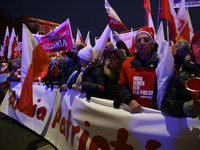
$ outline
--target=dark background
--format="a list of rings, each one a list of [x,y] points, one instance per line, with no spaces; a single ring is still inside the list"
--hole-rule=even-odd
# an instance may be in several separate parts
[[[62,23],[69,18],[72,30],[73,37],[76,38],[76,31],[78,27],[85,41],[85,39],[88,31],[90,31],[90,39],[93,46],[94,46],[94,38],[100,36],[104,30],[107,24],[107,19],[105,5],[105,0],[59,0],[55,1],[51,0],[0,0],[0,9],[4,11],[8,19],[14,20],[21,15],[24,15],[36,18],[38,18],[58,23]],[[111,6],[116,12],[121,20],[127,28],[128,30],[140,27],[145,26],[145,10],[143,7],[143,0],[107,0]],[[200,7],[190,7],[189,10],[192,23],[195,34],[200,28],[200,21],[199,17],[200,11]],[[159,0],[151,0],[151,5],[152,15],[154,23],[155,28],[157,29],[158,14],[158,10]],[[159,17],[159,23],[163,20],[165,30],[166,21]],[[124,30],[119,29],[116,29],[116,31],[120,32]]]

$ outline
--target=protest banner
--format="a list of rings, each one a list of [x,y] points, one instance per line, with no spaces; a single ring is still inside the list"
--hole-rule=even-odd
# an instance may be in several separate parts
[[[71,49],[73,45],[73,40],[71,28],[70,23],[68,18],[67,20],[58,27],[56,28],[52,31],[46,35],[38,35],[34,34],[34,36],[43,48],[47,53],[56,52],[60,51],[67,50]]]
[[[0,108],[0,111],[4,113],[18,121],[45,138],[60,150],[69,149],[73,150],[82,149],[92,150],[97,149],[107,150],[122,149],[126,149],[130,150],[137,149],[143,150],[150,149],[168,149],[172,150],[185,149],[191,149],[196,150],[200,149],[199,141],[200,125],[200,120],[197,118],[194,119],[190,118],[175,118],[166,115],[160,111],[143,107],[142,113],[133,113],[127,105],[121,105],[119,109],[113,107],[113,101],[92,97],[89,101],[77,91],[70,90],[60,93],[55,85],[52,90],[47,88],[45,86],[34,83],[33,88],[35,112],[35,117],[31,118],[23,113],[19,112],[15,104],[20,94],[21,87],[20,83],[12,83],[11,88],[7,93]]]

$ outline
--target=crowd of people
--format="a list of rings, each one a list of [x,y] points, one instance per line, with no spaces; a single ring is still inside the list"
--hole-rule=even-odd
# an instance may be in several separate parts
[[[138,113],[142,112],[143,107],[158,109],[157,100],[157,90],[156,69],[158,65],[157,47],[158,46],[154,38],[154,32],[153,28],[148,27],[144,27],[136,32],[134,45],[137,51],[131,54],[125,43],[120,38],[119,34],[115,31],[113,31],[113,38],[116,42],[117,48],[114,48],[114,44],[108,41],[105,45],[100,59],[94,58],[94,51],[92,46],[86,46],[82,43],[78,42],[74,42],[72,49],[62,55],[54,56],[53,55],[49,56],[51,60],[41,73],[34,78],[34,82],[42,83],[52,89],[54,84],[60,88],[60,92],[72,89],[86,95],[88,100],[92,97],[104,98],[113,101],[113,105],[116,109],[123,103],[127,104],[133,112]],[[175,117],[189,117],[194,118],[199,116],[200,112],[200,101],[194,104],[191,91],[186,90],[185,83],[189,78],[196,77],[200,77],[200,31],[194,35],[190,44],[185,40],[179,40],[175,45],[176,54],[174,56],[174,67],[175,72],[168,85],[163,99],[161,105],[161,110],[168,115]],[[15,59],[11,62],[7,61],[1,63],[1,74],[10,73],[10,75],[7,79],[7,81],[0,84],[1,98],[2,99],[5,92],[8,88],[10,81],[20,81],[21,77],[21,57]]]

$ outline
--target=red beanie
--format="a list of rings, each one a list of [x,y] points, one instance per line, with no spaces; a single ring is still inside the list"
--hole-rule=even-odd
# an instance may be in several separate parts
[[[200,31],[197,32],[197,34],[196,32],[192,38],[191,43],[191,49],[193,44],[193,43],[199,39],[200,39]]]
[[[152,41],[154,42],[154,29],[151,27],[150,27],[144,26],[146,27],[143,27],[139,30],[137,32],[135,38],[135,42],[136,40],[136,36],[141,33],[145,33],[149,35]]]

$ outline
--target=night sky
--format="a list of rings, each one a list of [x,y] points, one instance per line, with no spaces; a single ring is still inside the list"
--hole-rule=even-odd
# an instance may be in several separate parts
[[[76,30],[78,27],[85,41],[85,39],[88,31],[90,31],[90,39],[93,46],[94,42],[94,37],[100,36],[104,30],[107,24],[106,10],[104,6],[105,1],[103,0],[59,0],[57,1],[49,0],[2,0],[0,2],[0,8],[3,8],[6,15],[10,15],[13,20],[14,20],[21,15],[24,15],[28,16],[42,19],[58,23],[62,23],[69,18],[72,30],[73,37],[76,38]],[[128,29],[141,27],[145,25],[145,10],[143,7],[143,0],[108,0],[109,3],[114,10],[115,10],[119,17],[127,28]],[[200,7],[190,7],[189,10],[193,27],[195,34],[200,28],[200,18],[199,20]],[[155,28],[157,28],[158,12],[158,8],[159,0],[151,0],[151,7],[153,18]],[[165,27],[166,20],[159,18],[159,22],[163,21]],[[120,32],[124,30],[119,29],[116,29],[116,31]]]

